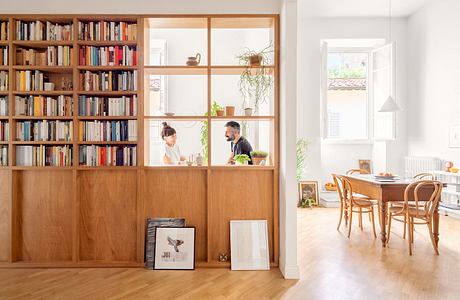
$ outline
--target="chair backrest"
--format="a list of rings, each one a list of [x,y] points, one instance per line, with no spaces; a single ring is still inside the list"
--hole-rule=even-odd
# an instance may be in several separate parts
[[[415,175],[414,174],[413,179],[418,180],[433,180],[435,179],[433,174],[429,173],[420,173]]]
[[[346,194],[345,193],[343,181],[344,178],[342,176],[335,174],[331,174],[333,178],[333,180],[337,188],[339,199],[342,205],[345,203]]]
[[[367,170],[363,169],[351,169],[346,172],[347,175],[356,174],[369,174],[369,172]]]
[[[424,213],[423,217],[432,217],[438,204],[440,200],[442,188],[443,186],[441,182],[433,180],[420,180],[411,183],[406,187],[404,195],[404,206],[406,210],[409,206],[409,201],[413,201],[409,197],[411,193],[413,193],[415,205],[415,216],[418,217],[422,216],[420,211],[422,208]],[[422,188],[433,188],[428,197],[423,197],[423,199],[420,198],[420,193]]]

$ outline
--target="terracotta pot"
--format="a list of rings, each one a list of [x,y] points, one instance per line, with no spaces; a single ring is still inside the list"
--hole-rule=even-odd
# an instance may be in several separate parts
[[[234,106],[226,106],[226,116],[234,116],[235,108]]]
[[[260,66],[262,61],[262,56],[260,55],[253,55],[249,57],[250,66]]]
[[[252,159],[253,165],[257,165],[255,166],[261,165],[265,165],[266,163],[267,157],[252,157]],[[264,161],[263,163],[261,162]]]
[[[216,110],[216,115],[219,116],[224,116],[224,109],[218,109],[220,110]]]
[[[244,110],[245,116],[252,116],[253,110],[252,108],[245,108]]]

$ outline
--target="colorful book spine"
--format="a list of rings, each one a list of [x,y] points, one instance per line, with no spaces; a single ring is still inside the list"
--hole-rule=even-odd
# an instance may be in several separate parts
[[[91,22],[79,22],[78,27],[78,34],[79,40],[92,41],[135,41],[137,34],[137,24],[133,23],[122,22],[108,21],[103,21],[95,22],[89,21]]]
[[[21,71],[16,72],[16,87],[18,91],[44,91],[44,82],[49,82],[48,76],[44,73],[40,71],[36,70],[35,71],[31,70],[27,70]]]
[[[18,116],[72,116],[73,112],[73,104],[72,97],[68,96],[61,95],[57,97],[31,96],[22,97],[20,96],[16,96],[15,101],[15,115]]]
[[[80,146],[79,157],[79,164],[85,166],[137,166],[137,146],[104,146],[88,145],[84,145]]]
[[[9,124],[8,122],[0,121],[0,141],[9,141]]]
[[[8,166],[8,145],[0,145],[0,166]]]
[[[16,39],[19,40],[38,41],[45,40],[52,41],[50,40],[68,41],[72,39],[73,28],[72,24],[61,24],[48,22],[38,21],[25,21],[17,20],[16,23]]]
[[[6,96],[2,97],[0,97],[0,116],[8,116],[9,112],[8,105],[8,97]]]
[[[8,24],[10,24],[6,21],[0,21],[0,39],[1,41],[5,41],[8,40],[9,31]]]
[[[82,95],[83,96],[79,96],[79,100],[78,104],[79,108],[79,115],[82,116],[137,116],[137,96],[125,96],[117,98],[103,97],[94,97]]]
[[[54,146],[40,145],[38,146],[16,146],[16,165],[19,166],[72,166],[72,147],[68,145],[62,146]]]
[[[7,71],[0,71],[0,91],[8,91],[9,85],[9,75]]]
[[[126,45],[122,46],[96,47],[92,46],[81,47],[79,50],[79,64],[86,66],[133,66],[137,65],[137,52],[135,46],[129,46]]]
[[[79,74],[80,89],[86,91],[137,91],[137,71],[103,71],[95,72],[88,71]]]
[[[49,46],[45,49],[28,49],[20,48],[16,49],[16,64],[19,65],[42,66],[70,66],[72,62],[73,58],[73,54],[72,47],[68,46]]]
[[[124,121],[85,121],[79,123],[79,140],[84,141],[137,141],[137,120],[126,120]]]
[[[0,47],[0,65],[7,66],[8,64],[8,47],[6,46],[4,47]]]
[[[29,121],[17,122],[16,127],[16,140],[21,141],[71,141],[73,136],[73,121],[52,121],[45,120],[41,121]]]

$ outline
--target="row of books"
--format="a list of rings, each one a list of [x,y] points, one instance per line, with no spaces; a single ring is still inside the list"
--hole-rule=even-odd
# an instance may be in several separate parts
[[[9,124],[8,122],[0,121],[0,141],[8,141],[9,139]]]
[[[5,41],[8,40],[8,22],[4,21],[0,21],[0,39],[1,41]]]
[[[0,47],[0,65],[7,66],[8,64],[8,48],[7,46],[5,47]]]
[[[7,91],[9,87],[9,75],[7,71],[0,71],[0,91]]]
[[[33,41],[48,40],[71,40],[72,38],[73,27],[72,24],[60,24],[56,23],[54,24],[48,21],[44,22],[38,20],[34,21],[25,21],[18,20],[16,23],[16,40],[28,40]]]
[[[73,136],[73,121],[52,121],[45,120],[41,121],[29,121],[17,122],[16,127],[16,140],[21,141],[71,141]]]
[[[79,74],[80,89],[86,91],[137,91],[137,71],[103,71],[95,72],[88,71]]]
[[[70,66],[72,61],[72,48],[69,46],[48,46],[47,49],[30,49],[18,48],[16,51],[16,64],[19,65],[44,66]]]
[[[16,87],[18,91],[44,91],[44,83],[49,81],[48,76],[44,73],[38,70],[27,70],[21,71],[16,72]]]
[[[85,121],[79,123],[79,140],[82,141],[137,141],[137,120],[125,120],[123,121]]]
[[[92,41],[132,41],[136,40],[137,30],[137,24],[133,23],[109,21],[103,21],[95,22],[92,21],[88,22],[79,22],[78,27],[78,32],[79,40]]]
[[[78,104],[79,108],[79,115],[82,116],[137,116],[137,96],[123,96],[118,98],[100,97],[96,97],[81,95],[83,96],[79,96]]]
[[[88,145],[84,145],[79,147],[79,165],[88,166],[137,166],[137,146],[104,146]]]
[[[126,45],[122,46],[96,47],[92,46],[81,47],[79,50],[79,61],[80,65],[93,66],[135,66],[137,63],[137,51],[135,46],[129,46]]]
[[[9,111],[8,106],[8,97],[6,96],[4,97],[0,97],[0,116],[7,116]]]
[[[0,166],[8,166],[8,145],[0,145]]]
[[[73,104],[72,97],[68,96],[61,95],[56,97],[32,96],[20,97],[22,96],[16,96],[15,105],[15,115],[18,116],[72,116],[73,110]],[[0,112],[1,110],[1,101],[0,103]]]
[[[41,145],[37,146],[16,146],[16,165],[19,166],[72,166],[72,147],[68,145],[62,146],[52,146]]]

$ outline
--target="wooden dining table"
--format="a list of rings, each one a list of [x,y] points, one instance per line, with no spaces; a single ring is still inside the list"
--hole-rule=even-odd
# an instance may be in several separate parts
[[[387,238],[386,226],[387,218],[388,203],[394,201],[404,201],[404,194],[406,187],[414,180],[397,178],[393,181],[377,181],[373,175],[369,174],[354,174],[350,175],[341,175],[345,178],[348,179],[351,184],[353,192],[363,195],[375,200],[379,201],[380,211],[380,226],[381,230],[380,234],[381,238],[382,246],[386,248]],[[438,207],[436,207],[433,218],[433,232],[436,244],[437,246],[439,242],[439,216]],[[419,199],[428,199],[433,191],[433,188],[426,187],[419,190]],[[414,200],[414,192],[409,193],[409,200]]]

